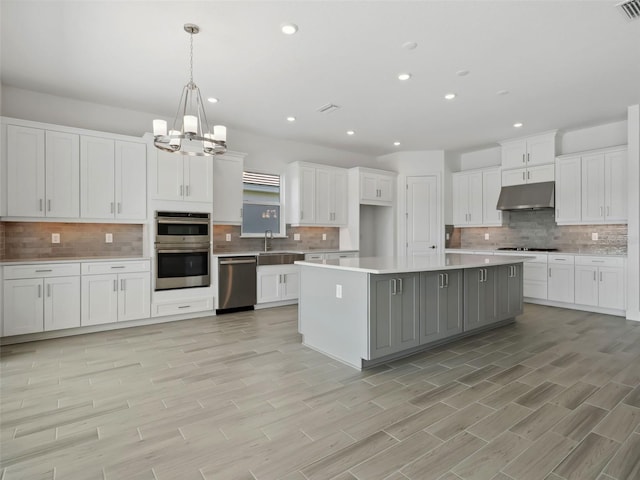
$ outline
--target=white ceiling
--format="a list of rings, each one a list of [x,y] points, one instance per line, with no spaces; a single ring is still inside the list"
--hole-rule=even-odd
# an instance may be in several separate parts
[[[210,122],[230,126],[229,146],[233,148],[233,128],[275,137],[329,146],[376,156],[398,150],[462,150],[489,145],[499,140],[557,128],[573,128],[623,119],[628,105],[640,103],[640,20],[627,21],[615,7],[616,1],[350,1],[209,1],[205,2],[167,1],[1,1],[1,81],[6,85],[173,117],[188,72],[188,37],[182,26],[190,21],[201,26],[201,33],[194,37],[194,79],[205,96],[220,97],[220,103],[206,106]],[[279,30],[283,22],[294,22],[300,27],[297,35],[285,36]],[[327,116],[316,112],[317,108],[331,101],[343,108]],[[402,83],[396,78],[399,72],[411,72],[414,78]],[[414,51],[401,48],[408,40],[419,43]],[[444,101],[444,94],[451,91],[459,96],[453,101]],[[461,68],[471,71],[466,77],[455,75]],[[511,126],[517,120],[526,124],[519,130]],[[284,120],[289,114],[298,118],[294,124]],[[511,93],[501,96],[495,93],[504,88]],[[357,132],[351,137],[344,133],[351,128]]]

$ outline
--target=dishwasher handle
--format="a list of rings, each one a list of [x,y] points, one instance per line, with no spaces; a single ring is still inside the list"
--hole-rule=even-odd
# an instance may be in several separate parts
[[[255,264],[258,262],[257,261],[254,256],[254,258],[246,259],[230,259],[220,260],[219,263],[220,265],[224,265],[245,264]]]

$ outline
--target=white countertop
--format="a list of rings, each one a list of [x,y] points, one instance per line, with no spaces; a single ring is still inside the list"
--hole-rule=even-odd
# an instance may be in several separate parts
[[[0,266],[24,265],[55,264],[75,263],[98,262],[111,262],[132,261],[151,260],[151,257],[84,257],[80,258],[61,258],[49,259],[45,258],[35,259],[24,259],[0,261]]]
[[[430,256],[418,257],[371,257],[349,258],[330,260],[296,261],[295,263],[302,266],[334,269],[338,270],[377,274],[403,273],[460,269],[520,263],[534,257],[518,256],[484,255],[474,254],[435,254]]]
[[[627,253],[615,253],[599,250],[584,250],[580,249],[576,251],[566,250],[561,250],[550,252],[534,251],[522,250],[518,251],[508,250],[499,250],[496,248],[478,248],[456,247],[454,248],[446,248],[444,252],[451,253],[455,253],[456,251],[467,252],[485,252],[489,253],[513,255],[513,254],[522,255],[563,255],[586,256],[602,256],[627,258]]]
[[[253,256],[263,254],[291,253],[296,254],[333,253],[337,253],[358,252],[358,250],[322,249],[305,250],[287,249],[281,250],[270,250],[266,252],[262,250],[258,251],[224,252],[213,252],[211,256],[218,257],[243,256]]]

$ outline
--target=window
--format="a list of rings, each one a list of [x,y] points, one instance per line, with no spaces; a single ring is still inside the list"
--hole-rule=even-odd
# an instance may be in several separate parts
[[[272,230],[273,236],[283,234],[284,224],[281,213],[280,175],[249,172],[243,172],[243,202],[242,235],[250,235],[254,234],[263,235],[268,230]]]

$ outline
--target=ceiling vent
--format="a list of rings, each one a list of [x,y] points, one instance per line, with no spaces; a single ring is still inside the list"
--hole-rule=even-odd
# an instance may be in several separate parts
[[[337,105],[330,103],[328,103],[318,108],[317,111],[321,113],[326,114],[332,113],[341,108]]]
[[[622,13],[630,20],[634,20],[640,18],[640,0],[630,0],[617,4],[617,6]]]

